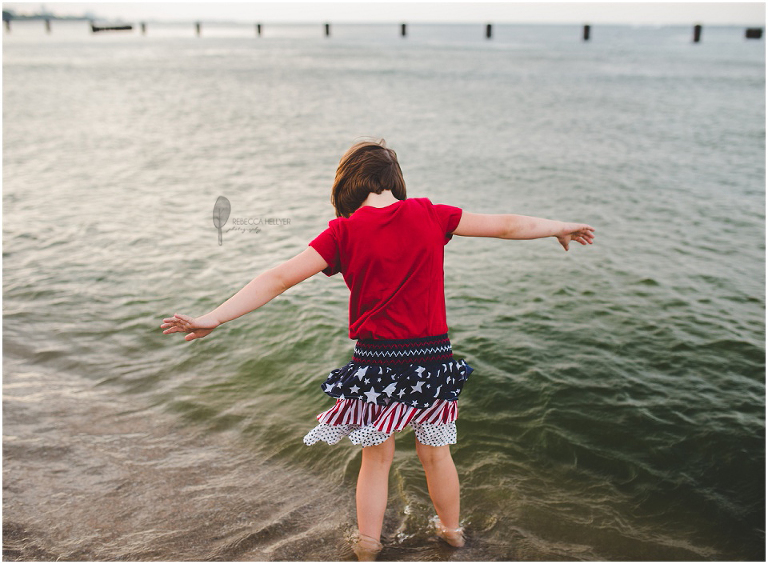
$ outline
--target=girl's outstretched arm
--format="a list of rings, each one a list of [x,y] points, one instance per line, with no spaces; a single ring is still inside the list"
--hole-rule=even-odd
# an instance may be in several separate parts
[[[534,217],[510,214],[480,214],[463,212],[459,224],[452,234],[461,236],[478,237],[492,237],[505,239],[526,240],[555,236],[567,252],[570,241],[575,241],[583,245],[592,244],[594,237],[594,228],[586,224],[569,223]]]
[[[213,311],[200,317],[194,318],[178,313],[171,318],[164,319],[160,327],[164,329],[163,334],[186,332],[185,340],[189,341],[206,336],[218,326],[259,308],[291,287],[328,267],[326,262],[314,248],[309,247],[303,252],[278,266],[264,272],[255,278],[233,296]]]

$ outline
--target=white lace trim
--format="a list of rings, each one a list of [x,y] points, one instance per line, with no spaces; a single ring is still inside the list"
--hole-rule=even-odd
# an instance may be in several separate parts
[[[353,444],[365,447],[381,444],[390,437],[392,433],[387,433],[377,430],[372,423],[364,426],[351,424],[341,425],[331,425],[322,423],[313,428],[304,438],[305,445],[311,445],[321,440],[331,445],[336,444],[346,436]],[[427,423],[419,423],[411,422],[410,425],[414,430],[417,440],[422,444],[430,446],[444,446],[450,444],[456,444],[457,440],[456,422],[435,424]]]

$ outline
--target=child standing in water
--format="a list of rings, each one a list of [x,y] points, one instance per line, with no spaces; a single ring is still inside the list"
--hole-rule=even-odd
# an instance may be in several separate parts
[[[437,514],[433,520],[436,534],[454,547],[463,547],[465,540],[459,520],[460,495],[458,475],[448,447],[456,442],[457,399],[472,369],[462,360],[453,359],[446,321],[443,273],[443,247],[454,235],[514,239],[556,238],[567,252],[571,240],[586,246],[594,241],[592,226],[516,215],[473,214],[453,206],[432,204],[427,198],[407,198],[405,184],[396,155],[383,141],[354,144],[343,156],[337,170],[331,197],[337,218],[297,256],[265,272],[212,312],[197,318],[179,314],[163,320],[164,333],[185,332],[187,341],[205,337],[220,325],[259,308],[289,288],[321,271],[329,276],[341,272],[351,293],[349,303],[349,338],[357,340],[351,362],[331,372],[321,389],[337,401],[333,407],[317,416],[319,424],[303,438],[307,446],[321,440],[333,445],[346,437],[364,448],[356,492],[358,535],[354,550],[360,560],[374,560],[381,548],[380,539],[388,493],[388,476],[395,449],[394,434],[409,425],[415,430],[417,453],[425,471],[429,492]]]

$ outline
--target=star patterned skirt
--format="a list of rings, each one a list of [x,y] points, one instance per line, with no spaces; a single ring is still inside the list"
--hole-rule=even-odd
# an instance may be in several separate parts
[[[456,443],[457,399],[472,369],[464,360],[454,360],[448,335],[439,336],[404,340],[358,340],[350,363],[331,372],[322,386],[324,392],[337,400],[333,407],[317,416],[319,424],[304,437],[305,444],[310,445],[321,440],[333,445],[346,436],[355,444],[371,446],[384,442],[393,432],[403,430],[408,424],[413,428],[419,443],[436,446]]]

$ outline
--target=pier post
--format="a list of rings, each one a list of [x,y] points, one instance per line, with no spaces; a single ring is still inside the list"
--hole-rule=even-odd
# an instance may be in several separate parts
[[[402,37],[406,37],[407,32],[406,29],[406,25],[407,24],[403,23],[401,25],[401,35]]]
[[[141,25],[141,29],[142,35],[146,35],[146,23],[142,22]]]
[[[695,43],[699,43],[701,39],[702,26],[698,24],[694,26],[694,31],[693,42]]]
[[[491,39],[492,37],[492,26],[491,24],[487,24],[486,27],[486,37],[487,39]]]
[[[9,34],[11,32],[11,28],[10,21],[12,20],[6,19],[4,21],[6,30]]]
[[[201,22],[196,22],[195,27],[196,25],[196,34],[198,37],[201,36]]]
[[[324,25],[325,29],[325,36],[328,37],[330,36],[330,25],[329,23],[325,23]]]
[[[746,28],[745,39],[761,39],[763,34],[763,28]]]
[[[45,19],[45,24],[46,32],[50,34],[51,32],[51,24],[50,19]]]
[[[584,25],[583,28],[583,41],[585,41],[585,42],[590,40],[590,34],[591,26],[589,25]]]
[[[261,37],[261,24],[257,22],[256,27],[257,36]]]

